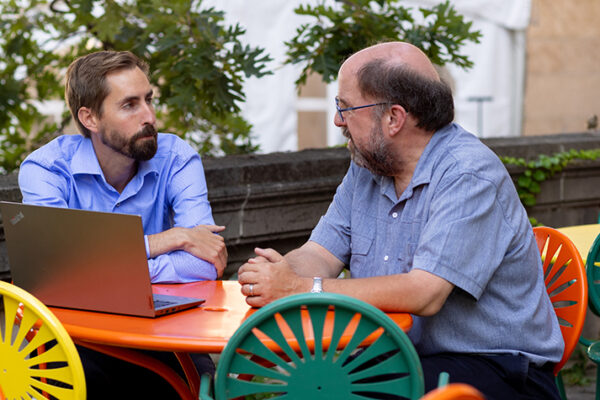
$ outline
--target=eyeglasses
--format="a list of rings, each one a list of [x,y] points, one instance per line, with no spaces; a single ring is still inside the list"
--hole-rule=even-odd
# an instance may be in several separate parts
[[[348,111],[371,107],[380,105],[389,104],[388,102],[382,102],[359,106],[354,107],[340,108],[339,103],[339,98],[335,97],[336,108],[342,122],[344,122],[343,112]]]

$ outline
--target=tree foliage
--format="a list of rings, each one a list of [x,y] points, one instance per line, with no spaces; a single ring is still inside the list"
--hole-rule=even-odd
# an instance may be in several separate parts
[[[411,8],[402,6],[400,0],[341,0],[334,6],[327,6],[322,2],[315,6],[300,6],[294,10],[298,14],[316,18],[314,22],[301,25],[297,30],[296,36],[286,44],[288,48],[286,63],[291,64],[301,63],[306,65],[296,83],[299,87],[305,82],[310,71],[320,74],[325,82],[330,82],[336,79],[339,66],[349,56],[359,50],[379,42],[392,41],[405,41],[413,44],[425,52],[432,62],[441,66],[449,62],[464,68],[470,68],[472,64],[468,57],[459,53],[460,48],[468,41],[479,43],[480,32],[471,30],[472,22],[466,22],[447,1],[430,8],[419,8],[421,16],[417,19]]]
[[[239,25],[225,26],[223,13],[212,8],[202,9],[201,0],[119,0],[3,0],[0,4],[0,129],[0,138],[3,144],[0,153],[0,167],[7,171],[17,168],[24,156],[50,139],[63,133],[71,118],[66,112],[58,124],[39,112],[39,102],[63,98],[65,68],[78,56],[99,50],[130,50],[150,63],[151,81],[157,90],[157,113],[159,130],[176,133],[188,140],[203,154],[250,152],[256,149],[251,140],[249,124],[241,117],[239,103],[245,100],[242,84],[250,76],[260,77],[268,73],[265,65],[270,59],[263,49],[242,44],[239,38],[245,32]]]

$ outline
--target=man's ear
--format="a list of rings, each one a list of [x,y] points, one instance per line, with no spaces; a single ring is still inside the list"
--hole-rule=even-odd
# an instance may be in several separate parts
[[[387,117],[386,121],[388,125],[389,130],[388,131],[391,137],[395,135],[402,130],[407,118],[407,114],[406,110],[402,106],[395,104],[390,107]]]
[[[86,127],[89,131],[94,132],[98,132],[98,128],[99,120],[93,111],[86,107],[81,107],[78,111],[77,116],[82,125]]]

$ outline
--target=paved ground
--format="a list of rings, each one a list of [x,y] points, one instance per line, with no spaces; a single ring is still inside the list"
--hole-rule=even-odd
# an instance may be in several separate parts
[[[596,382],[595,384],[596,372],[596,367],[592,364],[586,368],[586,376],[589,380],[588,384],[584,386],[565,386],[567,396],[567,400],[595,400]]]
[[[566,388],[567,396],[567,400],[595,400],[595,382],[592,382],[592,384],[585,386],[575,386]]]

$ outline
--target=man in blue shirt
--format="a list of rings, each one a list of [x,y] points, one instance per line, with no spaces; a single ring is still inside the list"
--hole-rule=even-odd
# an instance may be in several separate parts
[[[488,399],[559,398],[551,368],[561,358],[564,345],[556,316],[545,289],[540,257],[527,216],[508,173],[498,158],[474,136],[452,122],[454,114],[452,94],[425,55],[411,44],[394,42],[381,44],[362,50],[348,59],[339,70],[336,124],[347,138],[352,162],[326,214],[320,220],[307,243],[283,257],[272,249],[256,249],[256,256],[240,268],[238,276],[249,305],[261,306],[286,295],[313,290],[322,290],[352,295],[384,310],[411,312],[415,323],[409,334],[421,358],[427,391],[435,388],[440,371],[449,372],[451,381],[470,383],[483,392]],[[346,265],[353,279],[335,279]]]
[[[58,138],[29,155],[20,167],[19,181],[24,203],[140,215],[143,223],[151,282],[173,283],[215,279],[222,275],[227,261],[227,253],[223,238],[216,234],[225,228],[215,225],[211,212],[202,163],[197,153],[177,136],[157,133],[152,88],[149,81],[147,64],[129,52],[102,51],[90,54],[74,61],[67,71],[65,96],[72,115],[82,135],[66,135]],[[142,397],[145,389],[150,397],[168,397],[175,394],[161,379],[155,379],[139,368],[79,347],[85,369],[89,398],[133,398]],[[214,366],[208,355],[192,355],[201,373],[214,371]],[[172,354],[153,352],[152,355],[170,364],[178,364]]]

